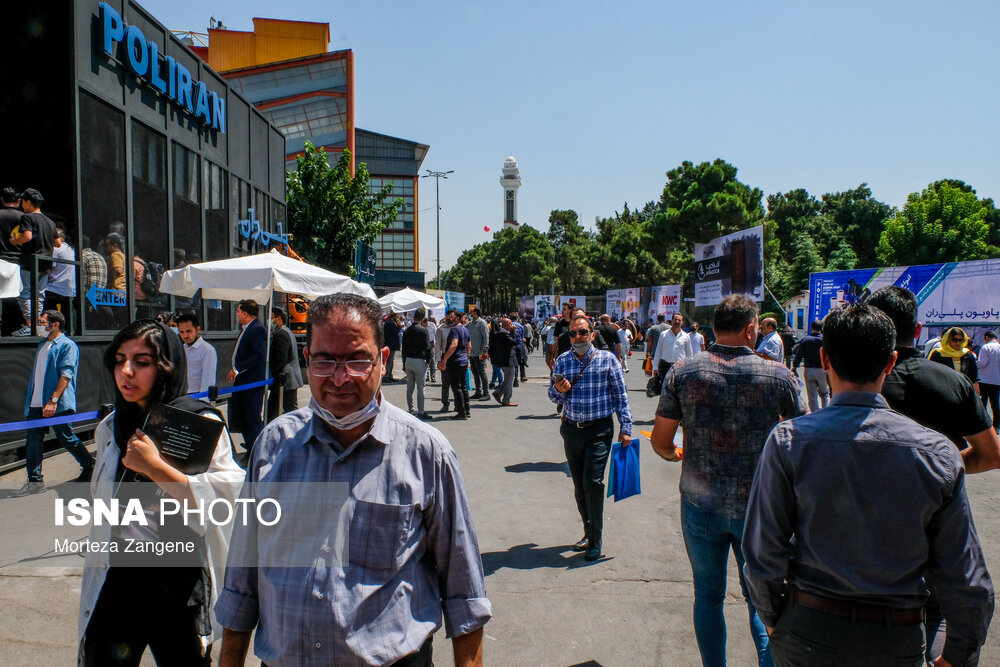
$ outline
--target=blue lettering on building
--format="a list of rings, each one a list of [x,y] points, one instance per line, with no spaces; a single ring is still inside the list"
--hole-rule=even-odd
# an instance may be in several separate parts
[[[160,46],[147,39],[138,26],[128,26],[117,11],[105,2],[99,3],[101,33],[98,41],[104,53],[114,59],[120,47],[124,52],[124,58],[120,59],[131,73],[147,82],[152,87],[194,116],[207,126],[222,133],[226,134],[226,104],[225,99],[210,91],[204,82],[194,80],[190,72],[173,58],[166,56],[160,57]]]
[[[269,245],[273,242],[284,245],[289,244],[289,238],[287,234],[274,234],[263,230],[259,221],[255,219],[255,212],[253,208],[248,208],[249,219],[238,220],[240,232],[243,237],[265,245]]]
[[[123,307],[127,306],[126,297],[126,292],[123,290],[100,288],[93,284],[86,294],[87,298],[94,307],[102,306]]]

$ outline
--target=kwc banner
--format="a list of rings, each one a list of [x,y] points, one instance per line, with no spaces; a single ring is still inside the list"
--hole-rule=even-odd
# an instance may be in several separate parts
[[[759,302],[764,300],[763,281],[763,226],[758,226],[717,238],[705,244],[695,244],[695,306],[712,306],[717,304],[726,296],[733,293],[746,293]]]
[[[894,285],[908,289],[916,295],[918,306],[918,318],[925,328],[920,339],[925,340],[927,328],[932,327],[935,333],[948,326],[995,326],[1000,324],[1000,259],[989,260],[817,273],[810,275],[810,320],[821,319],[832,309],[856,302],[865,302],[871,293],[884,286]]]
[[[652,323],[656,323],[658,315],[663,315],[665,320],[669,321],[673,314],[681,312],[681,285],[669,285],[667,286],[655,286],[651,288],[652,292],[649,307],[649,318]]]

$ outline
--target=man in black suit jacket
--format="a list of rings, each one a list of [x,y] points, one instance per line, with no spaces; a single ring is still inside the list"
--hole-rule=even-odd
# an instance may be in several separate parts
[[[265,370],[267,335],[264,325],[258,320],[259,306],[255,300],[240,300],[237,309],[237,318],[243,329],[237,341],[232,360],[234,365],[226,377],[236,387],[265,380]],[[228,412],[230,432],[241,432],[244,437],[244,447],[249,451],[263,428],[262,410],[265,387],[259,387],[254,389],[236,392],[231,395]]]

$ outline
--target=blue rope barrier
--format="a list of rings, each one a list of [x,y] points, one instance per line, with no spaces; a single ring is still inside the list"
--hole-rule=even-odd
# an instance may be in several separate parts
[[[85,413],[77,413],[44,419],[10,422],[0,424],[0,433],[23,430],[34,428],[42,428],[67,423],[72,423],[99,418],[99,411],[93,411]],[[219,396],[258,388],[274,384],[274,377],[269,379],[248,384],[219,389],[218,394]],[[209,391],[190,394],[191,397],[199,399],[209,397]]]

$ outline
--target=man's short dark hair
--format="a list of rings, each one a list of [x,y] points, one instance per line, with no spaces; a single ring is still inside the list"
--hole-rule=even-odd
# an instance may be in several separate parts
[[[253,299],[246,299],[238,301],[238,307],[246,314],[256,318],[259,314],[260,310],[259,304]]]
[[[665,323],[665,314],[658,314],[657,317],[657,322],[660,323]]]
[[[895,328],[891,320],[883,311],[868,304],[850,304],[845,307],[833,310],[826,316],[823,326],[823,347],[837,376],[843,380],[859,384],[874,382],[883,372],[895,347]]]
[[[593,322],[585,315],[578,315],[571,318],[570,323],[570,328],[578,320],[583,320],[587,322],[589,330],[593,331]]]
[[[813,321],[811,328],[812,333],[815,334],[821,333],[823,328],[823,321],[818,319]]]
[[[476,307],[471,310],[471,313],[477,315],[475,316],[480,317],[483,315],[478,307]]]
[[[120,234],[112,232],[107,235],[106,240],[106,244],[109,246],[117,246],[119,249],[124,250],[125,243],[123,238]]]
[[[52,309],[43,311],[43,315],[45,316],[49,323],[58,323],[60,331],[63,331],[65,327],[65,317],[62,312]]]
[[[997,339],[997,337],[998,337],[996,333],[992,331],[986,331],[983,336],[985,340]]]
[[[201,326],[199,316],[195,313],[184,313],[177,316],[175,320],[178,325],[185,322],[190,322],[194,328],[198,328]]]
[[[746,294],[729,294],[716,307],[714,313],[714,328],[716,332],[731,333],[742,331],[745,327],[757,321],[759,313],[757,303]]]
[[[286,312],[282,308],[278,307],[273,307],[271,310],[271,318],[277,317],[281,319],[283,324],[288,324],[288,317]]]
[[[0,199],[6,204],[16,204],[20,198],[20,194],[12,187],[8,186],[0,190]]]
[[[870,296],[866,303],[884,312],[892,321],[895,327],[897,345],[911,346],[916,333],[918,318],[918,306],[914,293],[907,289],[895,285],[883,287],[877,290]]]
[[[327,321],[336,311],[351,312],[357,315],[371,327],[376,346],[380,351],[384,345],[383,320],[381,305],[377,301],[363,296],[350,294],[333,294],[320,297],[310,303],[306,321],[305,346],[310,348],[312,328],[315,323]]]
[[[31,188],[27,188],[20,194],[20,199],[31,202],[34,206],[39,206],[46,200],[37,189]]]
[[[461,317],[462,313],[457,309],[452,308],[447,311],[447,316],[452,317]]]

